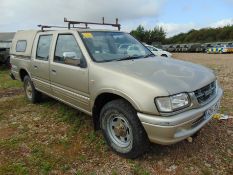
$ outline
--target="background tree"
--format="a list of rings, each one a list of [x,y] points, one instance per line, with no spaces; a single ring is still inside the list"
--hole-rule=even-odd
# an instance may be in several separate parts
[[[152,44],[154,42],[164,43],[165,42],[166,34],[163,28],[158,26],[157,25],[154,29],[150,30],[145,30],[143,26],[141,25],[139,25],[136,29],[131,31],[130,34],[134,36],[136,38],[142,42],[144,42],[148,44]]]
[[[197,30],[195,30],[193,29],[186,33],[182,33],[169,38],[167,38],[165,42],[168,44],[194,43],[199,42],[199,43],[214,42],[218,42],[225,41],[225,42],[229,41],[233,41],[233,25],[231,26],[227,26],[220,28],[205,28]]]

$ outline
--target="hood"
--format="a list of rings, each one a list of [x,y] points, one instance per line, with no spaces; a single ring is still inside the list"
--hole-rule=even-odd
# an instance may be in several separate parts
[[[154,86],[165,89],[170,95],[182,92],[191,92],[196,90],[210,83],[216,79],[214,73],[209,69],[203,66],[183,61],[172,59],[164,59],[160,57],[152,57],[148,58],[123,61],[103,63],[102,66],[113,71],[120,72],[125,75],[133,77],[139,80]]]

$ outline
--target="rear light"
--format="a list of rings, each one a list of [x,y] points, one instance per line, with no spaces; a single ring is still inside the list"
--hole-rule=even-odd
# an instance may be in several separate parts
[[[8,68],[11,69],[12,69],[12,65],[13,64],[9,63]]]

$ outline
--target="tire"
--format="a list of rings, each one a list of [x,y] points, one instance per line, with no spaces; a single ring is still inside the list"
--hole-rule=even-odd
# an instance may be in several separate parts
[[[33,83],[28,75],[27,74],[24,78],[24,89],[26,98],[32,103],[36,103],[40,101],[41,97],[41,93],[36,90]]]
[[[123,157],[133,159],[138,157],[147,151],[149,147],[149,141],[146,133],[137,115],[136,111],[129,103],[122,99],[119,99],[108,102],[102,109],[100,115],[100,123],[103,134],[105,139],[107,143],[111,148],[114,152]]]

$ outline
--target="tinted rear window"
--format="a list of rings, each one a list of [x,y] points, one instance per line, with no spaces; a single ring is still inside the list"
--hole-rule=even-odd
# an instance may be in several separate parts
[[[27,44],[26,40],[19,40],[18,42],[17,40],[16,48],[16,52],[25,52]]]

